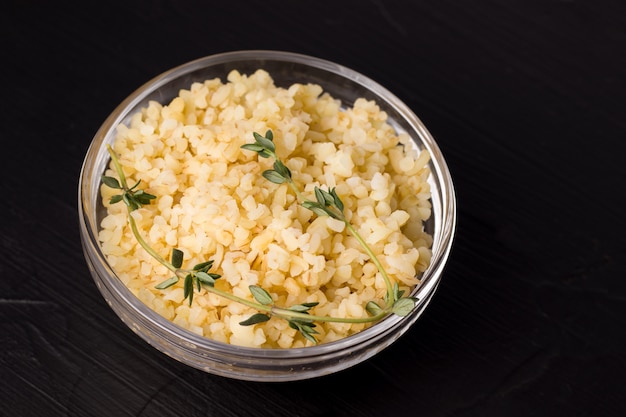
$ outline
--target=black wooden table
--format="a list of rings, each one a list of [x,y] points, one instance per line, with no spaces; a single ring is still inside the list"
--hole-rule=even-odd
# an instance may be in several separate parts
[[[626,137],[626,1],[610,0],[361,1],[107,1],[99,4],[10,0],[0,6],[1,76],[0,135],[2,141],[0,227],[0,416],[558,416],[626,416],[626,283],[624,197]],[[104,301],[87,271],[78,235],[77,186],[82,159],[96,130],[117,104],[148,79],[172,67],[214,53],[247,49],[271,49],[304,53],[337,62],[365,74],[391,90],[414,110],[439,142],[454,177],[458,198],[458,233],[446,273],[429,309],[406,335],[371,360],[331,376],[293,383],[256,383],[227,379],[198,371],[173,360],[146,344],[121,322]]]

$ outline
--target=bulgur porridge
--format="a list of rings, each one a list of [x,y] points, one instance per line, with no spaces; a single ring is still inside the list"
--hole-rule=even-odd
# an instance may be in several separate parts
[[[293,179],[305,195],[312,196],[315,188],[334,189],[345,205],[345,215],[383,265],[391,281],[408,293],[419,283],[419,276],[430,263],[432,238],[424,229],[424,222],[431,216],[428,151],[412,148],[410,136],[395,131],[374,101],[359,99],[348,109],[316,84],[294,84],[286,88],[276,86],[269,72],[258,70],[248,76],[232,70],[224,82],[218,78],[194,83],[166,105],[153,100],[126,124],[119,125],[113,146],[128,181],[141,183],[144,190],[158,197],[154,202],[130,213],[148,244],[165,258],[175,246],[184,253],[186,263],[197,264],[212,259],[212,270],[223,276],[215,282],[215,287],[252,301],[249,285],[258,285],[270,293],[276,305],[287,306],[304,303],[318,303],[309,311],[317,316],[366,317],[365,304],[371,300],[381,303],[388,289],[379,271],[356,238],[347,231],[344,223],[330,217],[318,216],[300,205],[288,185],[272,183],[261,175],[273,162],[241,149],[258,132],[273,131],[277,155],[291,171]],[[123,205],[108,203],[115,190],[105,186],[100,189],[107,216],[102,220],[99,241],[110,265],[128,288],[151,309],[180,326],[207,338],[236,345],[264,348],[304,347],[311,344],[284,320],[275,318],[248,327],[239,324],[257,311],[204,290],[194,295],[192,304],[186,303],[182,281],[162,291],[154,287],[171,276],[171,272],[146,252],[135,239],[128,222],[128,213]],[[341,339],[364,329],[371,324],[322,322],[317,325],[319,344]],[[104,175],[117,176],[112,165]]]

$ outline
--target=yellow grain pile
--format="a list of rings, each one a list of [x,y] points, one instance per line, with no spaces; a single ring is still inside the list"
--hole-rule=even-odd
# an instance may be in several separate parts
[[[259,70],[248,76],[233,70],[225,83],[218,79],[193,84],[169,103],[152,102],[133,117],[129,125],[119,125],[114,146],[130,185],[141,179],[142,188],[158,197],[153,203],[132,213],[146,241],[167,260],[173,246],[184,252],[187,267],[213,258],[212,272],[222,274],[215,287],[252,300],[248,285],[256,284],[269,291],[278,306],[287,306],[307,302],[320,302],[309,313],[342,317],[365,317],[365,304],[371,300],[382,302],[386,289],[382,278],[363,250],[340,221],[318,216],[300,206],[288,186],[271,183],[260,174],[274,162],[239,147],[253,141],[253,132],[273,131],[278,156],[291,169],[293,178],[307,198],[314,200],[314,187],[335,187],[345,206],[346,216],[376,253],[392,280],[408,291],[419,282],[415,277],[429,265],[431,238],[423,229],[423,223],[430,216],[428,154],[411,149],[409,136],[395,132],[375,102],[359,99],[348,110],[316,84],[295,84],[287,88],[276,87],[269,73]],[[203,290],[195,295],[191,307],[183,297],[183,281],[163,291],[153,287],[173,275],[141,249],[129,227],[125,205],[107,203],[115,190],[102,186],[102,197],[109,214],[101,223],[100,241],[112,268],[136,296],[167,319],[198,334],[227,343],[253,347],[286,348],[310,345],[286,321],[277,318],[247,328],[238,324],[256,311]],[[332,323],[317,325],[319,343],[340,339],[363,329],[365,325]],[[105,175],[117,176],[112,168]]]

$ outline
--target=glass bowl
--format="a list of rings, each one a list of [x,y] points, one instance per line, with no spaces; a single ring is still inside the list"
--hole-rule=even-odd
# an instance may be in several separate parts
[[[385,88],[364,75],[338,64],[317,58],[289,52],[253,50],[223,53],[198,59],[176,67],[150,80],[125,99],[106,119],[95,135],[85,157],[79,180],[78,203],[81,239],[85,257],[94,281],[106,301],[125,324],[153,347],[183,363],[210,373],[236,379],[271,382],[300,380],[334,373],[363,362],[393,343],[411,327],[425,310],[437,288],[450,252],[456,225],[456,204],[453,183],[446,163],[435,140],[411,109]],[[177,96],[181,88],[188,88],[193,83],[219,77],[224,81],[228,73],[234,68],[244,75],[263,68],[271,75],[277,86],[286,87],[294,83],[316,83],[349,108],[360,97],[376,101],[381,110],[386,112],[394,129],[408,133],[418,148],[427,149],[431,154],[429,183],[431,188],[432,215],[425,227],[433,237],[432,258],[429,266],[421,277],[421,284],[410,294],[419,300],[410,314],[403,317],[392,315],[360,332],[340,340],[310,347],[284,349],[248,348],[215,341],[182,328],[158,314],[133,295],[112,270],[101,250],[98,234],[105,210],[102,204],[99,190],[101,178],[111,160],[105,146],[114,142],[116,126],[121,123],[127,124],[133,114],[153,100],[166,104]]]

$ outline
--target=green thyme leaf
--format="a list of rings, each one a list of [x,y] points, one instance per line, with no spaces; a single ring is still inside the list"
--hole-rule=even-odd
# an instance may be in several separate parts
[[[315,344],[317,344],[317,339],[310,333],[303,330],[300,331],[300,332],[303,336],[304,337],[312,343]],[[319,333],[317,332],[316,332],[314,333]]]
[[[214,274],[209,274],[205,272],[200,271],[195,274],[195,275],[198,281],[207,285],[212,286],[216,283],[215,282]]]
[[[289,310],[300,312],[308,312],[306,311],[310,310],[311,306],[304,304],[297,304],[299,305],[294,305],[289,308]]]
[[[375,302],[373,301],[369,301],[366,305],[366,311],[372,315],[374,316],[382,312],[383,311],[381,307]]]
[[[302,207],[306,208],[312,211],[319,216],[328,216],[335,219],[341,219],[342,214],[339,214],[330,207],[325,205],[325,202],[319,203],[321,202],[315,202],[308,200],[306,200],[300,203]]]
[[[122,201],[123,197],[122,195],[115,195],[111,197],[109,201],[110,204],[114,204],[119,202]]]
[[[249,144],[245,144],[240,147],[243,149],[253,151],[258,153],[264,150],[263,146],[260,145],[256,143],[253,143]]]
[[[144,190],[139,190],[135,192],[133,196],[137,202],[138,201],[141,205],[146,205],[150,204],[151,200],[156,199],[156,196],[153,195],[145,192]]]
[[[321,216],[328,216],[330,215],[326,208],[319,203],[306,200],[308,201],[301,202],[301,206],[310,210],[314,212],[316,215]]]
[[[322,191],[325,199],[326,205],[331,206],[335,206],[335,201],[333,196],[330,192],[323,190]]]
[[[261,136],[259,133],[253,132],[254,139],[258,141],[260,139],[266,139],[270,141],[273,141],[273,133],[271,129],[268,129],[265,134],[265,136]]]
[[[193,270],[198,271],[202,271],[206,272],[211,268],[213,264],[213,260],[210,260],[205,262],[197,264],[193,267]]]
[[[270,318],[268,315],[260,313],[256,313],[247,319],[238,323],[243,326],[248,326],[268,321]]]
[[[317,205],[305,205],[303,202],[301,206],[307,208],[319,216],[326,216],[335,217],[334,215],[323,207],[321,207]]]
[[[115,189],[122,189],[122,187],[117,179],[113,177],[107,176],[102,176],[102,182],[109,187]]]
[[[162,282],[155,286],[155,288],[160,290],[168,288],[172,286],[178,282],[179,280],[178,276],[174,276]]]
[[[132,210],[135,210],[135,205],[130,198],[128,193],[124,193],[123,195],[122,193],[122,199],[127,206]]]
[[[138,187],[141,182],[141,180],[138,180],[133,186],[129,188],[129,191],[133,191],[134,189]]]
[[[184,253],[178,249],[177,248],[173,248],[171,254],[171,264],[176,268],[181,268],[182,266],[184,257]]]
[[[317,344],[317,339],[312,335],[316,334],[320,334],[313,328],[316,326],[314,323],[300,319],[292,319],[288,321],[290,327],[300,332],[305,339],[310,340],[313,344]]]
[[[323,190],[316,186],[314,190],[316,199],[319,204],[323,206],[328,206],[327,201],[325,197],[324,192]]]
[[[284,183],[287,179],[278,172],[274,170],[267,170],[262,173],[262,174],[266,179],[273,183],[280,184]]]
[[[396,283],[394,283],[392,292],[393,292],[394,299],[393,300],[394,302],[400,299],[402,296],[404,292],[399,289],[399,285],[396,281]]]
[[[264,289],[259,286],[253,285],[251,285],[248,287],[256,301],[263,305],[269,305],[273,304],[273,300],[270,294]]]
[[[343,213],[344,207],[343,203],[337,194],[335,189],[334,186],[331,190],[330,188],[330,193],[333,199],[334,203],[334,204],[339,210],[339,211]]]
[[[191,274],[189,274],[185,277],[183,289],[184,289],[184,299],[189,299],[189,305],[191,305],[192,304],[194,291],[193,278]]]
[[[252,132],[255,139],[255,143],[251,144],[245,144],[240,147],[243,149],[253,151],[258,153],[258,155],[264,158],[275,157],[275,145],[273,142],[273,135],[270,129],[266,133],[265,137],[260,135],[256,132]]]
[[[283,164],[280,160],[276,160],[273,165],[275,171],[287,180],[291,179],[291,172],[287,166]]]
[[[412,311],[415,306],[417,299],[410,297],[401,298],[394,303],[392,308],[392,312],[397,315],[402,317],[408,315]]]
[[[254,133],[254,137],[258,144],[264,148],[266,150],[271,152],[275,152],[275,144],[274,144],[272,139],[268,138],[262,136],[257,133]]]

